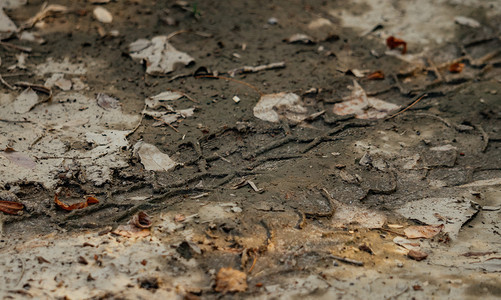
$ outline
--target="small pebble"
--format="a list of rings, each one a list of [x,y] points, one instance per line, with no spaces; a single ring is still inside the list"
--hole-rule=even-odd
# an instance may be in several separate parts
[[[278,20],[274,17],[272,17],[268,19],[268,24],[272,25],[276,25],[278,22]]]

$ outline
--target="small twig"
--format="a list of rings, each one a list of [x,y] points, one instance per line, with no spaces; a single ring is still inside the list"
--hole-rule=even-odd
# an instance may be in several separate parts
[[[332,254],[328,256],[341,262],[342,262],[355,265],[358,266],[362,266],[365,264],[361,261],[360,261],[352,259],[342,257],[334,255],[333,256]]]
[[[387,120],[392,118],[396,116],[401,114],[409,109],[415,105],[421,100],[428,95],[425,93],[423,94],[422,94],[413,102],[405,108],[402,110],[394,114],[387,118]]]
[[[480,124],[475,124],[477,125],[474,125],[480,132],[482,135],[483,140],[483,144],[481,150],[481,152],[485,152],[488,146],[489,141],[489,137],[488,135]]]
[[[265,70],[281,68],[285,68],[285,62],[274,62],[276,63],[265,64],[267,65],[251,66],[245,66],[233,69],[226,72],[226,73],[232,77],[233,77],[238,74],[249,73],[253,73]]]
[[[265,95],[256,87],[250,84],[243,81],[232,78],[222,76],[208,75],[201,75],[199,76],[194,77],[197,78],[207,78],[222,79],[236,82],[247,86],[253,89],[261,96]]]
[[[179,34],[190,32],[191,32],[191,30],[187,30],[184,29],[180,30],[173,32],[168,35],[166,39],[169,40],[175,36]]]
[[[144,118],[144,114],[141,114],[141,116],[140,120],[136,126],[135,126],[133,130],[132,130],[128,133],[126,134],[126,138],[133,134],[140,126],[141,125]],[[143,112],[146,109],[147,105],[145,104],[142,110]]]
[[[29,53],[32,52],[32,48],[28,47],[25,47],[21,46],[6,42],[0,42],[0,46],[1,44],[2,46],[18,50]]]
[[[427,60],[431,68],[437,77],[437,82],[442,82],[443,80],[443,78],[440,72],[437,67],[434,63],[430,58],[427,58]]]
[[[21,281],[25,273],[25,264],[23,259],[19,258],[17,258],[21,261],[22,267],[22,271],[20,276],[15,286],[17,286]]]
[[[8,82],[3,79],[2,75],[0,75],[0,82],[7,87],[12,90],[16,90],[18,88],[14,87],[8,83]]]
[[[253,262],[249,270],[248,271],[249,275],[251,273],[256,264],[257,260],[257,256],[255,253],[254,256],[255,254]]]

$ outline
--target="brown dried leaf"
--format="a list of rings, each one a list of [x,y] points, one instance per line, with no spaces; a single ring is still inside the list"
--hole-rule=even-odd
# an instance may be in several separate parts
[[[20,203],[11,201],[7,201],[1,200],[0,203],[0,211],[4,212],[4,213],[16,215],[18,214],[18,212],[22,211],[24,207],[24,205]]]
[[[404,232],[407,238],[432,238],[443,230],[444,226],[445,225],[441,224],[439,225],[435,225],[415,226],[411,226],[405,229]]]
[[[230,268],[221,268],[216,276],[216,284],[215,291],[224,293],[229,292],[242,292],[246,290],[248,286],[246,280],[246,273]]]
[[[111,233],[118,235],[130,238],[134,238],[150,236],[151,232],[149,229],[145,229],[139,228],[136,226],[132,224],[128,224],[126,225],[119,225],[116,230],[115,230]]]
[[[58,195],[56,193],[55,198],[55,203],[61,208],[68,211],[71,211],[75,209],[81,209],[86,207],[91,204],[95,204],[100,202],[98,199],[92,196],[86,196],[86,201],[77,203],[70,205],[68,205],[62,202],[58,199]]]

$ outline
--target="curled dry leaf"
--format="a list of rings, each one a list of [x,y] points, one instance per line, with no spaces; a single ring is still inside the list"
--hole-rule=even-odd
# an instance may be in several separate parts
[[[407,50],[407,44],[404,40],[391,36],[387,38],[386,42],[387,46],[391,49],[394,49],[398,47],[403,46],[402,49],[402,54],[405,54]]]
[[[461,73],[465,66],[465,64],[463,63],[455,62],[457,63],[452,63],[449,67],[449,71],[452,73]]]
[[[189,55],[183,52],[176,50],[168,41],[168,36],[156,36],[152,40],[140,39],[134,42],[129,45],[130,55],[133,59],[135,59],[146,62],[146,73],[153,75],[162,75],[174,71],[176,65],[179,64],[188,65],[195,60]]]
[[[63,210],[70,211],[77,209],[82,209],[90,205],[91,204],[95,204],[100,203],[98,199],[92,196],[86,196],[86,200],[83,202],[76,203],[71,205],[68,205],[62,202],[58,199],[58,195],[56,193],[55,197],[55,201],[56,205],[63,209]]]
[[[293,93],[280,92],[282,93],[269,94],[263,95],[253,109],[254,116],[262,120],[275,123],[279,122],[281,116],[282,116],[291,121],[296,122],[301,122],[307,118],[307,110],[302,104],[300,96]]]
[[[445,225],[441,224],[439,225],[435,225],[415,226],[411,226],[405,229],[404,232],[407,238],[432,238],[443,230],[444,226]]]
[[[373,80],[384,79],[385,77],[384,73],[382,72],[384,71],[379,70],[377,71],[376,71],[368,75],[367,74],[367,79]]]
[[[246,273],[230,268],[221,268],[216,276],[216,284],[215,291],[224,293],[229,292],[242,292],[246,290],[248,286],[246,280]]]
[[[42,20],[47,17],[56,15],[60,13],[66,13],[69,9],[65,6],[54,4],[49,5],[43,6],[43,9],[34,16],[26,21],[21,27],[23,29],[27,29],[32,27],[38,22]]]
[[[0,200],[0,211],[1,211],[8,214],[16,215],[21,211],[23,210],[24,206],[23,204],[17,202]]]
[[[99,6],[94,9],[93,14],[97,21],[104,23],[111,23],[113,19],[113,17],[111,13],[106,9],[102,7]]]
[[[364,119],[378,119],[386,117],[390,112],[400,108],[400,106],[375,98],[367,96],[366,93],[356,80],[354,80],[352,92],[350,96],[344,98],[342,103],[335,103],[333,110],[334,114],[342,115],[355,114],[357,118]]]
[[[135,215],[134,215],[132,219],[131,220],[131,224],[132,224],[139,228],[146,229],[151,227],[152,226],[152,222],[150,216],[144,212],[143,213],[142,211]]]

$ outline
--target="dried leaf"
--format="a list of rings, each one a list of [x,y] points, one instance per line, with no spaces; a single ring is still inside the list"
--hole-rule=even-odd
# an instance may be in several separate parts
[[[23,210],[24,206],[23,204],[17,202],[0,200],[0,211],[4,212],[4,213],[16,215],[21,211]]]
[[[145,104],[150,108],[152,109],[156,109],[161,107],[165,107],[169,110],[173,110],[171,106],[166,104],[163,102],[177,100],[184,96],[184,94],[180,92],[176,91],[166,91],[154,96],[149,97],[145,100]]]
[[[23,91],[16,99],[14,103],[14,108],[16,112],[17,113],[21,114],[29,112],[31,109],[39,103],[39,98],[36,92],[32,89],[28,87],[28,88]]]
[[[12,148],[7,148],[1,153],[8,159],[13,163],[19,166],[29,169],[33,169],[37,166],[36,165],[35,161],[28,156],[21,152],[18,152]]]
[[[161,152],[158,148],[153,145],[140,141],[134,145],[134,153],[139,156],[141,162],[146,170],[157,171],[168,171],[174,168],[180,164],[173,160],[166,154]]]
[[[280,93],[263,95],[253,109],[254,116],[262,120],[272,122],[279,122],[281,116],[289,120],[298,123],[304,120],[308,117],[306,108],[302,106],[301,97],[293,93],[280,92]]]
[[[61,208],[67,211],[71,211],[77,209],[82,209],[86,207],[91,204],[95,204],[100,203],[98,199],[92,196],[86,196],[86,200],[83,202],[76,203],[71,205],[68,205],[62,202],[58,199],[58,195],[56,193],[55,198],[55,203]]]
[[[367,74],[367,79],[373,80],[384,79],[385,77],[384,73],[382,72],[384,71],[379,70],[377,71],[376,71],[368,75]]]
[[[457,63],[452,63],[449,67],[449,71],[452,73],[461,73],[465,66],[465,64],[463,63],[455,62]]]
[[[411,226],[405,229],[404,232],[407,238],[412,238],[410,239],[419,238],[431,238],[440,233],[444,227],[444,226],[445,225],[441,224],[439,225],[435,225],[415,226]]]
[[[106,9],[102,7],[99,6],[94,9],[93,14],[97,21],[104,23],[110,23],[113,21],[113,17],[111,13]]]
[[[150,216],[144,212],[139,212],[139,213],[133,216],[130,223],[134,225],[139,228],[146,229],[151,227],[152,226],[152,222]]]
[[[99,93],[96,98],[97,102],[98,105],[104,109],[108,110],[113,109],[119,108],[120,107],[120,103],[118,99],[112,97],[102,93]]]
[[[368,97],[366,93],[356,80],[354,80],[353,90],[350,96],[344,98],[342,103],[335,103],[333,110],[334,114],[342,115],[355,114],[357,118],[364,119],[378,119],[386,117],[390,112],[400,108],[400,106],[372,97]]]
[[[394,49],[400,46],[403,46],[402,50],[402,54],[405,54],[407,50],[407,44],[404,40],[391,36],[387,38],[386,43],[387,45],[390,49]]]
[[[136,238],[149,236],[151,233],[150,229],[146,229],[140,228],[132,224],[129,224],[125,225],[119,225],[116,230],[115,230],[111,233],[118,235],[130,238]]]
[[[146,62],[146,73],[153,75],[162,75],[174,71],[176,64],[180,64],[187,65],[194,61],[192,57],[185,53],[177,50],[168,42],[168,36],[156,36],[152,40],[140,39],[130,44],[129,47],[131,57]]]
[[[216,276],[216,284],[215,291],[224,293],[231,292],[242,292],[246,290],[248,286],[246,280],[246,273],[230,268],[221,268]]]

